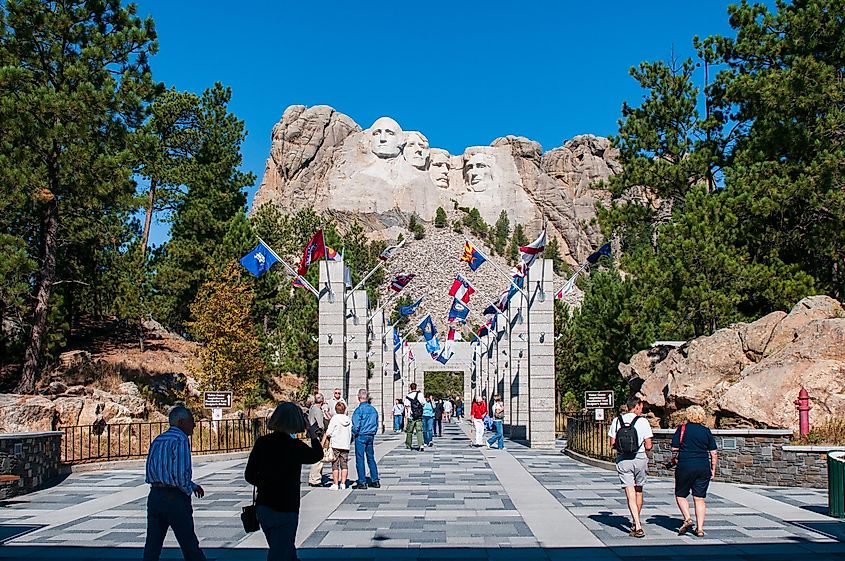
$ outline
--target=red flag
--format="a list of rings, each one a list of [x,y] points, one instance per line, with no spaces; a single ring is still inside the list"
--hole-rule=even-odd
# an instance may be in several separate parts
[[[322,230],[318,229],[313,236],[305,248],[302,259],[299,265],[298,272],[301,275],[306,275],[309,266],[316,261],[324,257],[326,253],[326,248]]]

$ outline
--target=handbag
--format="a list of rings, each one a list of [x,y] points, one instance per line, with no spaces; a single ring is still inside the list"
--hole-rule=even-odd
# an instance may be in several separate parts
[[[685,433],[686,423],[681,424],[681,429],[679,441],[678,451],[672,454],[672,456],[666,466],[668,469],[672,469],[676,467],[679,461],[679,455],[681,446],[683,442],[684,435]]]
[[[335,455],[334,450],[331,446],[330,443],[324,450],[324,454],[323,461],[326,462],[334,462],[335,460]]]
[[[245,532],[250,533],[258,531],[260,529],[255,502],[256,498],[256,488],[254,485],[253,492],[253,500],[251,505],[242,507],[241,519]]]

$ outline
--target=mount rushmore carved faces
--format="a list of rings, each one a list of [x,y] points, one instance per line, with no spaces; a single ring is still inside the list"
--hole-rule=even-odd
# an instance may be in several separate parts
[[[493,163],[491,155],[479,152],[475,152],[469,156],[464,166],[464,175],[466,182],[470,189],[476,192],[482,192],[492,185],[493,181],[492,172],[492,167]]]
[[[369,130],[371,137],[371,151],[380,158],[394,158],[398,156],[404,143],[405,139],[404,133],[398,123],[394,120],[388,117],[379,117],[373,124]]]
[[[450,155],[446,150],[440,149],[431,149],[430,153],[429,174],[432,181],[440,188],[447,189],[449,185]]]
[[[429,143],[427,138],[419,132],[415,131],[411,131],[406,134],[406,141],[403,150],[404,159],[412,166],[420,170],[425,170],[428,163],[430,150],[429,149]]]

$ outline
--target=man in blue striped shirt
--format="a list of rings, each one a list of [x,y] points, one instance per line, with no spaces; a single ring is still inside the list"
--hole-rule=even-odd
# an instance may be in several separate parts
[[[189,438],[193,433],[195,422],[192,413],[185,406],[175,406],[169,413],[170,429],[155,438],[150,447],[146,464],[146,482],[151,485],[147,506],[147,533],[143,557],[143,561],[158,561],[168,527],[172,528],[186,561],[206,561],[195,534],[192,514],[191,493],[201,499],[204,495],[203,488],[192,481],[191,450]]]

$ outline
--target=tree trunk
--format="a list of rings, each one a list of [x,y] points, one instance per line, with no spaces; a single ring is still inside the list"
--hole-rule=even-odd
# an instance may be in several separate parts
[[[42,228],[43,232],[42,247],[42,253],[43,259],[40,276],[36,290],[36,301],[30,338],[26,348],[21,378],[16,391],[20,393],[33,393],[35,389],[35,383],[40,370],[46,333],[49,307],[49,302],[52,292],[56,269],[58,218],[58,201],[53,192],[49,193]]]

